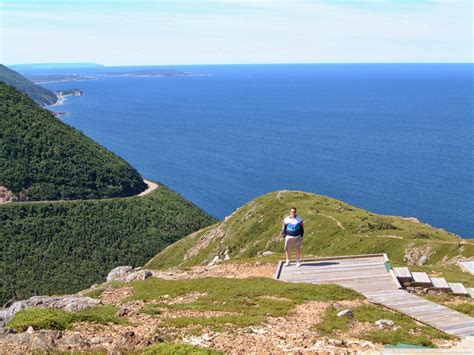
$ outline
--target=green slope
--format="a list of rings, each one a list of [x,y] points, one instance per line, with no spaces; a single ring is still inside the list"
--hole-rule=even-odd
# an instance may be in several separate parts
[[[12,70],[1,64],[0,65],[0,81],[14,87],[20,91],[27,94],[29,97],[39,104],[44,106],[53,104],[57,101],[57,97],[55,93],[43,87],[32,82],[20,74],[13,70]]]
[[[40,107],[26,95],[0,82],[0,167],[0,185],[9,188],[20,200],[66,200],[129,196],[144,190],[146,186],[138,172],[125,161],[73,128],[65,124],[56,118],[48,111]]]
[[[216,255],[222,257],[227,253],[232,259],[253,257],[267,250],[282,254],[283,240],[279,235],[282,220],[288,213],[291,206],[296,206],[305,221],[305,238],[303,250],[305,255],[322,256],[348,255],[372,253],[387,253],[394,264],[404,264],[410,262],[404,258],[407,253],[414,263],[424,254],[429,255],[425,265],[441,264],[459,256],[474,256],[474,243],[442,230],[422,224],[396,217],[378,215],[331,198],[304,192],[290,191],[282,191],[268,194],[254,200],[239,209],[224,221],[192,234],[170,246],[148,262],[147,267],[152,268],[184,267],[209,263]]]
[[[213,218],[177,194],[162,185],[157,190],[144,197],[136,197],[86,201],[27,203],[15,203],[0,205],[0,244],[2,249],[0,255],[0,305],[10,299],[23,299],[36,294],[55,294],[73,292],[87,288],[95,283],[103,281],[108,272],[113,268],[120,265],[141,266],[160,250],[179,239],[214,222]]]

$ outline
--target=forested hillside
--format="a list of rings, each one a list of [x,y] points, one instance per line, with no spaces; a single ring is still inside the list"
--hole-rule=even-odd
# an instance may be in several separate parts
[[[20,91],[27,94],[29,97],[39,104],[44,106],[54,104],[58,99],[55,93],[43,87],[32,82],[31,81],[15,71],[8,68],[0,63],[0,81],[14,87]]]
[[[157,190],[145,197],[120,198],[103,200],[41,203],[15,203],[0,205],[0,244],[2,248],[0,263],[0,278],[1,282],[0,299],[1,304],[10,299],[23,299],[36,294],[56,294],[78,291],[103,280],[111,269],[120,265],[140,266],[165,247],[179,239],[216,221],[210,216],[174,192],[160,185]]]
[[[26,95],[7,85],[0,82],[0,113],[2,118],[0,122],[0,185],[9,189],[21,200],[61,200],[107,198],[132,195],[142,191],[147,187],[139,173],[125,161],[73,128],[63,123],[48,111],[40,107]]]

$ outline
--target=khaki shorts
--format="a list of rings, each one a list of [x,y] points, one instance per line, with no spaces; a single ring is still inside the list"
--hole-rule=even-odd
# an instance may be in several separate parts
[[[291,251],[296,249],[297,248],[301,248],[303,240],[303,237],[298,237],[286,236],[285,239],[285,245],[284,250],[287,251]]]

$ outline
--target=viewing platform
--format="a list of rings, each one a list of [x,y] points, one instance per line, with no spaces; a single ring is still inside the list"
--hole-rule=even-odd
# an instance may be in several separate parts
[[[274,278],[288,282],[297,282],[319,284],[337,284],[357,291],[373,302],[407,315],[420,322],[450,334],[461,337],[465,337],[474,334],[474,318],[468,316],[444,306],[427,300],[422,297],[409,293],[403,289],[390,264],[386,254],[369,254],[363,255],[303,259],[299,268],[294,264],[284,267],[284,261],[279,261]]]

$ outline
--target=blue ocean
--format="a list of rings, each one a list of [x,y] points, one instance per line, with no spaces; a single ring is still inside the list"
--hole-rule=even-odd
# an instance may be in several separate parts
[[[216,217],[221,219],[240,206],[262,194],[281,189],[302,190],[333,197],[380,214],[411,216],[467,238],[474,237],[474,156],[473,64],[315,64],[311,65],[232,65],[159,67],[208,76],[170,77],[134,77],[104,76],[97,80],[42,84],[52,90],[78,88],[84,91],[84,96],[68,98],[63,106],[56,106],[53,110],[69,112],[62,119],[129,161],[144,177],[162,182]],[[51,72],[104,74],[113,71],[129,71],[154,69],[149,67],[106,68],[64,69]]]

